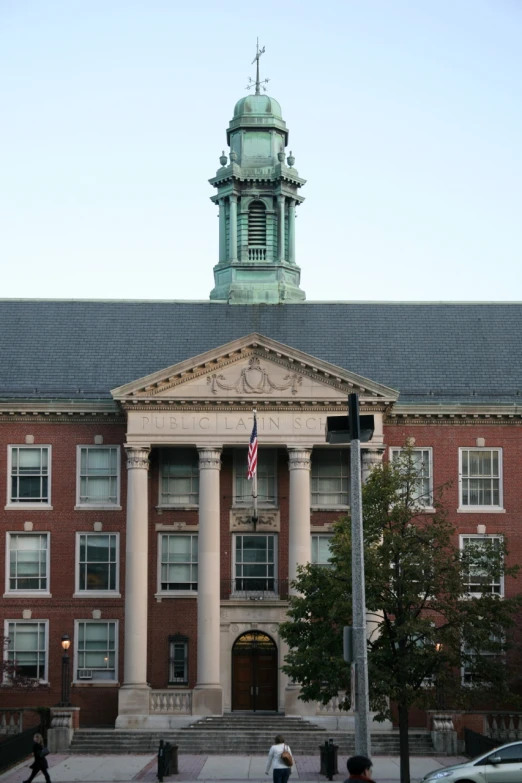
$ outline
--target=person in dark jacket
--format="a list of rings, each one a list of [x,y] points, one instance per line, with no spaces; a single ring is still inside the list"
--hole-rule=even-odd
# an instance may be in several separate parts
[[[34,761],[30,766],[32,772],[29,778],[22,783],[31,783],[40,770],[43,773],[46,783],[51,783],[50,777],[48,771],[48,763],[46,757],[42,755],[44,744],[43,738],[41,734],[38,733],[33,736],[33,749]]]
[[[353,756],[348,759],[347,766],[349,777],[344,783],[349,783],[349,781],[357,780],[364,781],[373,781],[372,774],[372,762],[368,757],[362,756]]]

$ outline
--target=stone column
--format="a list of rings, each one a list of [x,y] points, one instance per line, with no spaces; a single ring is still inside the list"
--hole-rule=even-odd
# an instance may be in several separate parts
[[[231,194],[229,198],[229,254],[231,262],[237,262],[237,197],[235,194]]]
[[[278,258],[280,261],[284,260],[285,254],[285,198],[282,194],[277,196],[278,208]]]
[[[310,502],[310,491],[311,447],[289,447],[289,470],[290,474],[289,501],[289,553],[288,572],[289,580],[295,579],[297,572],[297,566],[307,564],[311,559]],[[299,700],[300,686],[289,682],[285,689],[285,714],[293,716],[308,716],[315,715],[316,705],[312,702],[307,703]],[[283,656],[287,649],[284,645],[281,651]],[[291,589],[291,593],[296,593],[295,589]]]
[[[127,509],[126,534],[125,601],[124,656],[124,683],[119,692],[118,717],[116,723],[116,728],[132,728],[146,723],[149,712],[149,687],[147,683],[147,629],[148,575],[148,491],[149,447],[125,445],[127,456]]]
[[[296,203],[292,198],[289,202],[288,217],[288,259],[289,263],[295,264],[295,207]]]
[[[219,202],[219,263],[222,263],[226,261],[226,226],[225,199],[220,197]]]
[[[288,447],[289,455],[290,484],[289,491],[289,561],[288,568],[290,581],[296,578],[298,565],[303,565],[311,561],[310,505],[310,490],[311,448],[293,447]]]
[[[220,486],[221,448],[211,447],[198,447],[200,479],[199,486],[198,582],[197,615],[197,684],[193,694],[193,713],[200,715],[222,715],[222,688],[220,680]]]

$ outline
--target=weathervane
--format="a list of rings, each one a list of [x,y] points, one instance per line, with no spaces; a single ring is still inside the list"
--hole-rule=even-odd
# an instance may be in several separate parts
[[[260,51],[259,46],[259,39],[257,39],[256,50],[256,55],[252,63],[252,64],[256,63],[256,81],[249,77],[249,83],[246,89],[249,90],[255,85],[255,95],[260,95],[260,88],[266,91],[267,89],[266,85],[269,81],[268,77],[261,82],[259,76],[259,61],[260,57],[265,51],[265,46]]]

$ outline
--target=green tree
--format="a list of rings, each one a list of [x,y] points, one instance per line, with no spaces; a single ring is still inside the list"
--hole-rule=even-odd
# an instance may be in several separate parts
[[[369,615],[377,628],[367,641],[371,707],[380,721],[391,717],[391,703],[395,703],[398,711],[401,764],[401,783],[409,783],[409,710],[413,707],[441,707],[451,693],[451,706],[467,707],[486,697],[490,704],[502,705],[509,696],[509,672],[505,660],[520,603],[519,597],[501,598],[498,588],[505,576],[515,576],[518,568],[506,566],[507,547],[504,537],[468,539],[466,548],[460,549],[456,527],[448,521],[444,503],[444,486],[428,497],[422,493],[422,468],[412,447],[406,446],[394,461],[376,467],[363,488],[363,517],[365,549],[366,602]],[[301,685],[301,699],[325,703],[342,690],[349,694],[349,670],[342,657],[342,627],[351,624],[351,552],[350,517],[340,520],[334,528],[331,567],[311,565],[301,568],[294,584],[299,594],[291,597],[288,613],[289,619],[280,630],[290,649],[282,670]],[[348,696],[341,707],[350,708]]]

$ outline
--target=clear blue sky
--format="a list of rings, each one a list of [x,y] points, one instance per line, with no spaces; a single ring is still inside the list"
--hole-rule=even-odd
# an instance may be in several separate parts
[[[297,224],[297,257],[308,299],[463,300],[522,300],[522,0],[269,0],[232,4],[195,0],[0,0],[0,297],[207,299],[213,285],[212,268],[218,258],[218,220],[207,179],[215,174],[235,102],[244,95],[258,36],[265,47],[261,75],[270,77],[269,93],[280,100],[299,174],[308,180]]]

